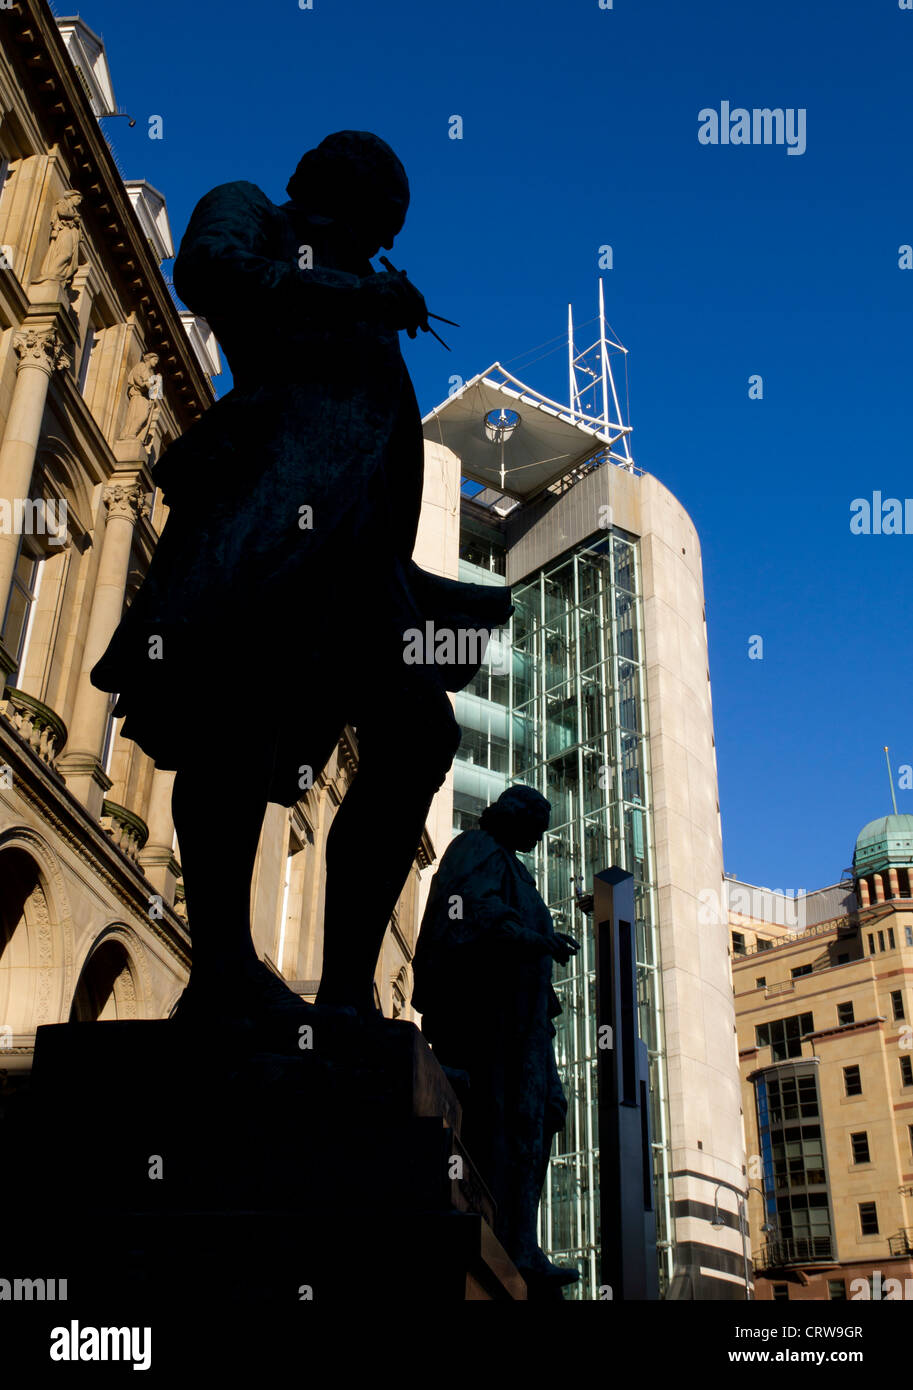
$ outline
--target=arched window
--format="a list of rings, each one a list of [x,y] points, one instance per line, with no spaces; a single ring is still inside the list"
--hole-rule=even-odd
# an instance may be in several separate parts
[[[128,950],[120,940],[109,938],[101,943],[90,955],[83,968],[74,995],[70,1016],[70,1022],[108,1021],[135,1018],[137,1014],[136,986]]]
[[[51,960],[51,926],[48,902],[41,880],[39,866],[29,853],[19,848],[8,848],[0,852],[0,1023],[15,1035],[32,1034],[39,1022],[49,1021],[47,1017],[39,1018],[39,987],[43,962]]]

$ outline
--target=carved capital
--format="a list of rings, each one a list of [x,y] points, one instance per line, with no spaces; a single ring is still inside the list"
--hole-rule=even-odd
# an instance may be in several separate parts
[[[117,483],[106,487],[103,496],[109,520],[113,517],[124,518],[134,524],[148,513],[148,505],[146,493],[139,483],[128,485]]]
[[[46,329],[27,328],[15,333],[13,340],[13,346],[19,358],[16,371],[21,371],[24,366],[38,367],[50,374],[54,371],[68,368],[71,364],[71,358],[65,347],[64,340],[54,327]]]

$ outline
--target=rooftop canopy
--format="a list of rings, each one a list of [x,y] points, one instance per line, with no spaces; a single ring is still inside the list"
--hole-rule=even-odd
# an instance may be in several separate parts
[[[856,842],[853,863],[855,875],[860,877],[892,867],[913,867],[913,814],[892,814],[875,819],[862,828]]]
[[[523,502],[608,450],[611,459],[631,469],[629,459],[612,453],[612,448],[630,429],[619,425],[606,430],[604,421],[581,415],[572,415],[569,408],[550,401],[509,374],[498,362],[484,372],[475,376],[423,419],[425,439],[446,445],[459,457],[463,476]]]

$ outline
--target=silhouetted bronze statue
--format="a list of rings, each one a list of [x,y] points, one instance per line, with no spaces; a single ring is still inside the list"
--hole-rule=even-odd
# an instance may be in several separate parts
[[[366,132],[342,131],[305,154],[287,188],[291,200],[279,207],[248,181],[221,185],[202,198],[191,218],[173,271],[176,288],[187,305],[209,321],[227,355],[235,387],[168,449],[153,472],[171,509],[146,578],[91,678],[99,688],[118,692],[124,730],[162,767],[177,770],[173,801],[193,949],[192,977],[178,1007],[178,1017],[250,1016],[303,1005],[257,958],[250,936],[249,902],[252,872],[266,803],[294,804],[326,765],[347,722],[357,729],[359,767],[328,839],[324,961],[318,1003],[374,1015],[373,976],[383,935],[415,854],[433,794],[442,783],[461,738],[446,691],[463,688],[479,666],[404,663],[404,631],[432,622],[436,630],[491,629],[508,620],[509,592],[432,577],[411,561],[424,481],[421,419],[396,332],[428,327],[425,300],[401,272],[375,273],[369,260],[401,230],[410,197],[405,171],[389,145]]]
[[[553,960],[564,964],[580,949],[573,938],[555,932],[550,914],[518,852],[531,850],[548,828],[551,804],[529,786],[510,787],[482,815],[479,829],[464,832],[451,842],[433,879],[414,961],[414,1006],[423,1013],[422,1026],[441,1064],[453,1072],[468,1072],[461,1137],[497,1203],[495,1233],[527,1281],[530,1299],[560,1295],[560,1286],[577,1281],[577,1273],[551,1264],[536,1240],[536,1218],[553,1137],[564,1125],[567,1106],[554,1055],[552,1019],[562,1011],[551,982]]]

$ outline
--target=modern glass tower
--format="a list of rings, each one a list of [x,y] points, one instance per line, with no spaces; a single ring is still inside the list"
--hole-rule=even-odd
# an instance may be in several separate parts
[[[513,781],[532,786],[547,796],[552,806],[551,830],[528,861],[558,929],[581,941],[581,954],[566,967],[556,967],[555,987],[564,1010],[557,1022],[556,1052],[569,1103],[568,1122],[556,1142],[541,1211],[542,1243],[555,1259],[580,1269],[579,1297],[591,1297],[598,1286],[599,1188],[593,919],[578,902],[596,873],[612,864],[627,868],[635,877],[640,1031],[650,1050],[655,1189],[664,1282],[672,1276],[668,1235],[669,1151],[658,948],[652,892],[650,811],[643,671],[643,641],[636,538],[604,530],[513,587],[515,611],[511,624],[470,686],[456,696],[456,714],[464,732],[454,771],[454,831],[474,827],[484,807]],[[464,500],[459,577],[473,582],[506,583],[505,521],[479,501]]]
[[[476,826],[482,810],[513,782],[539,789],[552,802],[551,830],[527,860],[558,928],[582,943],[578,957],[556,972],[555,986],[563,1007],[555,1046],[569,1103],[567,1124],[556,1140],[540,1214],[543,1248],[581,1271],[576,1297],[598,1297],[600,1243],[594,932],[586,901],[596,872],[615,865],[635,876],[639,1032],[649,1051],[655,1211],[663,1296],[744,1298],[740,1236],[711,1225],[717,1184],[744,1192],[742,1131],[726,923],[707,922],[702,890],[713,887],[722,903],[722,861],[699,549],[693,526],[678,502],[658,481],[634,467],[612,385],[604,392],[602,417],[584,412],[578,397],[570,410],[549,401],[494,364],[426,417],[426,473],[444,478],[460,514],[448,570],[462,580],[513,587],[514,615],[473,682],[456,696],[455,712],[464,732],[452,779],[452,833]]]

